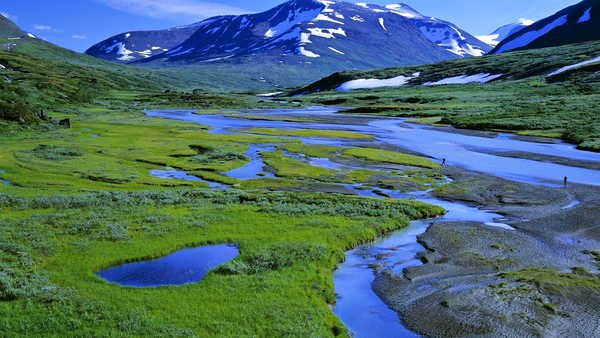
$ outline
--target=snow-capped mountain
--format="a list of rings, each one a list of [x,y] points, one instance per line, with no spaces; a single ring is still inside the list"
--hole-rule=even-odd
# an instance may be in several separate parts
[[[476,36],[477,38],[485,43],[494,47],[498,45],[502,41],[511,35],[515,34],[522,29],[531,25],[535,22],[534,21],[522,18],[517,21],[517,22],[505,25],[497,29],[489,35],[482,35]]]
[[[291,0],[265,12],[247,15],[214,17],[191,26],[195,31],[188,39],[172,47],[147,39],[142,46],[127,45],[127,40],[135,37],[133,32],[128,38],[123,34],[92,47],[87,54],[105,58],[107,54],[119,61],[201,63],[220,61],[261,54],[276,55],[281,63],[287,63],[290,58],[301,59],[305,62],[333,64],[350,68],[382,67],[434,62],[461,57],[482,55],[492,48],[452,23],[423,15],[405,4],[382,6],[361,3],[355,4],[339,1],[315,0]],[[154,46],[170,50],[155,53],[149,54]]]
[[[536,22],[530,26],[519,31],[511,35],[496,46],[492,53],[500,53],[509,51],[549,47],[595,40],[600,40],[600,0],[585,0],[573,6],[568,7],[549,17]]]
[[[460,56],[480,56],[489,50],[489,46],[473,36],[452,23],[432,17],[428,17],[421,14],[405,4],[394,4],[383,7],[375,5],[368,5],[360,2],[359,5],[377,12],[385,10],[404,17],[411,20],[429,40],[450,52]]]
[[[146,31],[136,31],[123,33],[109,38],[89,48],[85,53],[100,58],[111,61],[127,63],[146,58],[166,52],[183,42],[199,29],[193,25],[190,26],[176,27],[164,30]]]

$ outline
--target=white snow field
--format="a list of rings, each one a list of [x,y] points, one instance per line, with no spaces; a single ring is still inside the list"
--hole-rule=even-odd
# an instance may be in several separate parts
[[[585,61],[575,64],[563,67],[547,75],[549,76],[549,77],[563,73],[569,70],[581,67],[586,65],[600,62],[600,56],[593,59]]]
[[[480,74],[469,75],[465,75],[447,78],[434,82],[427,82],[422,85],[429,86],[441,85],[454,84],[466,84],[476,82],[483,83],[487,83],[504,75],[502,74],[497,74],[493,75],[488,73],[478,73]]]
[[[385,87],[398,87],[402,86],[406,84],[411,80],[419,77],[420,73],[416,73],[408,77],[404,76],[400,76],[388,79],[359,79],[346,82],[339,86],[336,90],[339,91],[350,91],[358,89],[369,89]]]

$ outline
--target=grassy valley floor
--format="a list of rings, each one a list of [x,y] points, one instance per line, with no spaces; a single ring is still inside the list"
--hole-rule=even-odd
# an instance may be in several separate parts
[[[285,174],[286,167],[295,159],[281,154],[263,155],[278,177],[242,181],[220,174],[249,163],[245,153],[252,144],[300,145],[300,140],[271,136],[210,133],[208,126],[146,117],[139,111],[144,107],[163,107],[160,95],[144,102],[145,95],[116,93],[100,99],[96,105],[66,106],[60,111],[47,112],[54,120],[69,117],[73,128],[67,129],[46,122],[28,127],[8,122],[0,139],[0,179],[1,237],[0,244],[0,329],[6,335],[44,335],[50,332],[58,336],[84,335],[129,336],[152,335],[190,336],[325,336],[350,334],[329,308],[335,301],[331,271],[344,259],[345,250],[374,239],[381,234],[406,226],[410,220],[443,215],[444,209],[417,202],[309,192],[275,192],[270,190],[314,184],[334,184],[341,179],[349,182],[378,184],[377,171],[328,171],[318,167],[306,166],[304,178]],[[239,257],[207,275],[202,282],[185,286],[144,289],[125,288],[105,282],[94,273],[120,263],[159,257],[183,248],[216,243],[236,243],[241,253]],[[204,181],[167,180],[151,176],[151,171],[166,168],[190,172],[197,176],[234,186],[228,190],[210,190]],[[218,97],[203,102],[212,107],[224,104]],[[394,161],[414,161],[418,158],[399,155]],[[251,98],[243,98],[238,106],[252,105]],[[421,163],[435,168],[435,163],[420,158]],[[397,176],[395,180],[408,182],[409,178]],[[341,133],[338,137],[364,136]]]
[[[67,52],[36,40],[24,39],[13,52],[0,51],[0,111],[0,332],[8,336],[152,336],[350,336],[350,332],[331,310],[336,300],[332,272],[344,259],[346,251],[406,225],[412,220],[438,217],[446,212],[443,208],[414,201],[356,196],[363,191],[379,197],[412,193],[498,209],[519,232],[505,236],[478,223],[437,223],[420,239],[431,252],[422,255],[425,266],[408,270],[406,276],[378,276],[377,292],[418,332],[438,336],[445,324],[456,332],[474,327],[460,324],[484,304],[498,303],[521,321],[479,311],[487,322],[520,325],[514,332],[539,335],[561,332],[570,335],[592,332],[597,313],[581,310],[597,303],[599,247],[594,212],[598,211],[597,190],[580,186],[567,190],[518,184],[455,168],[442,168],[436,161],[372,139],[370,135],[343,130],[304,129],[301,125],[314,119],[300,116],[264,117],[255,112],[223,112],[239,120],[298,122],[298,128],[257,128],[218,134],[206,125],[146,117],[145,109],[189,109],[199,116],[221,114],[220,109],[289,108],[316,105],[352,105],[345,113],[422,118],[416,122],[479,129],[491,132],[458,131],[492,138],[499,131],[516,131],[523,136],[559,137],[577,144],[580,148],[598,151],[598,89],[594,66],[585,69],[583,81],[568,72],[560,82],[542,76],[545,68],[528,78],[517,77],[482,85],[421,86],[340,92],[331,91],[291,98],[286,103],[241,93],[219,94],[207,89],[183,88],[193,75],[115,65]],[[95,273],[118,264],[160,257],[182,248],[219,243],[235,243],[241,255],[208,274],[199,284],[146,289],[125,288],[105,282]],[[436,286],[453,286],[464,271],[479,285],[464,293],[431,291],[431,297],[421,299],[417,289],[428,274],[445,277]],[[252,163],[250,151],[257,146],[273,147],[257,154],[265,165],[252,179],[238,179],[225,173]],[[430,323],[442,323],[430,331],[413,320],[424,308],[439,314]],[[568,313],[578,314],[580,310],[587,316],[580,332],[553,330],[572,323]],[[156,171],[185,173],[194,180],[166,179],[152,174]],[[595,45],[577,49],[571,63],[596,50]],[[317,137],[340,145],[309,144],[301,139]],[[448,64],[437,64],[434,74],[450,76]],[[370,121],[341,112],[338,121]],[[407,313],[405,300],[418,304],[414,313]],[[477,332],[493,335],[495,326],[490,324]],[[579,287],[588,292],[590,302],[576,294]],[[567,210],[562,206],[577,199],[582,204]],[[69,118],[72,129],[58,125],[58,120]],[[547,333],[537,323],[555,324]],[[507,305],[515,294],[523,304]],[[519,243],[533,243],[529,249],[514,248]],[[541,160],[564,163],[565,159],[554,157]],[[399,75],[395,69],[377,76]],[[338,120],[334,114],[317,120]],[[214,183],[225,189],[208,189]],[[530,156],[512,153],[513,158]],[[191,82],[203,88],[207,83]]]

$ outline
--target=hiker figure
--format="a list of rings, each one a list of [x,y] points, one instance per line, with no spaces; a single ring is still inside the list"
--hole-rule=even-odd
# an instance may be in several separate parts
[[[564,178],[564,186],[566,187],[568,182],[568,178],[566,175]]]
[[[442,161],[442,166],[446,166],[446,160],[444,157]]]

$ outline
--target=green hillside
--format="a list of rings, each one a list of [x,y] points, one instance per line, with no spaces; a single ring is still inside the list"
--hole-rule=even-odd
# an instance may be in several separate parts
[[[564,46],[516,52],[472,58],[466,58],[427,65],[381,69],[365,71],[346,71],[333,74],[298,90],[294,93],[301,93],[332,90],[337,88],[345,82],[358,79],[386,79],[401,76],[410,76],[418,72],[419,76],[408,83],[412,85],[418,85],[451,77],[484,73],[493,74],[503,74],[498,80],[516,80],[536,76],[543,76],[563,67],[592,59],[600,55],[600,41],[576,44]],[[561,77],[548,79],[550,81],[563,79],[565,74]],[[579,71],[593,70],[593,66]]]
[[[213,94],[247,87],[242,75],[236,77],[233,71],[227,76],[220,76],[214,71],[210,72],[200,69],[154,69],[117,64],[67,50],[26,34],[8,19],[1,17],[0,26],[0,91],[0,119],[24,123],[39,122],[41,110],[50,110],[62,109],[77,110],[77,105],[89,104],[108,96],[119,97],[128,96],[132,102],[137,101],[143,102],[152,101],[160,105],[171,103],[186,106],[192,105],[202,107],[212,106],[216,102],[231,102],[230,98]],[[233,107],[248,106],[242,101],[234,99]]]
[[[21,37],[25,35],[25,33],[15,24],[13,22],[2,15],[0,15],[0,38]]]
[[[461,128],[487,130],[509,131],[532,136],[546,136],[560,138],[578,145],[580,149],[600,151],[600,101],[598,97],[600,90],[600,63],[593,63],[549,77],[545,75],[563,67],[592,59],[600,55],[600,41],[574,45],[466,59],[423,66],[375,70],[364,72],[348,72],[338,73],[295,91],[291,94],[314,92],[300,99],[306,104],[356,106],[348,112],[356,113],[413,117],[434,117],[425,121],[448,124]],[[421,75],[402,87],[369,89],[341,92],[333,90],[346,81],[371,78],[382,79],[392,78],[400,75],[409,76],[419,71]],[[451,77],[481,73],[504,74],[500,79],[486,84],[473,83],[436,86],[422,86],[426,82],[432,82]]]

